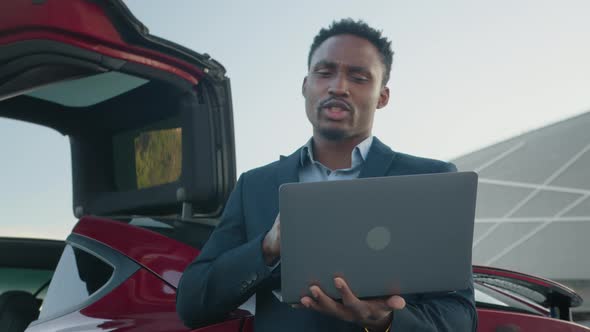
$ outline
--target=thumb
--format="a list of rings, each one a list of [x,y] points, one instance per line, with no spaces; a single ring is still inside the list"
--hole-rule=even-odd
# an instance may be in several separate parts
[[[399,296],[395,295],[387,299],[386,303],[388,307],[394,310],[399,310],[403,309],[406,305],[406,303],[405,299]]]

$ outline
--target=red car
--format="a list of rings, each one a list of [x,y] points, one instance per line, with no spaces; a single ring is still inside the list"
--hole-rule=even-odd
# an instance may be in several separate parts
[[[19,331],[33,320],[26,331],[188,331],[177,316],[175,308],[175,293],[182,271],[196,257],[218,219],[235,181],[234,136],[230,85],[223,66],[205,54],[200,54],[151,35],[119,0],[89,1],[3,0],[0,4],[0,116],[42,125],[69,136],[71,145],[74,214],[80,219],[69,237],[47,290],[42,284],[34,291],[20,288],[16,296],[8,281],[2,288],[0,299],[0,323],[4,331]],[[513,272],[483,267],[474,267],[480,331],[590,331],[570,321],[570,308],[581,304],[582,299],[570,289],[550,281]],[[253,331],[253,315],[239,308],[222,321],[198,330],[213,332]],[[0,260],[0,269],[14,269],[10,264]]]

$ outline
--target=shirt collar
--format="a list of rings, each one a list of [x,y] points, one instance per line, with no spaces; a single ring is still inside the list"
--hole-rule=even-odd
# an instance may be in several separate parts
[[[353,150],[351,156],[351,168],[355,168],[357,166],[361,164],[366,160],[368,153],[373,141],[374,136],[369,136],[364,140],[357,145]],[[311,161],[309,162],[315,163],[316,161],[313,157],[313,138],[310,138],[304,146],[302,147],[300,157],[300,162],[302,166],[305,166],[306,162]]]

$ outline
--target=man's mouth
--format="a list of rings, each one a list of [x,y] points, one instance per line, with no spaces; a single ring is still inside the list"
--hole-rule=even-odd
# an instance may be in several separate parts
[[[341,108],[339,107],[323,107],[322,109],[324,112],[324,114],[328,119],[338,121],[336,120],[341,120],[345,118],[349,115],[349,111]]]
[[[332,120],[337,121],[341,120],[349,116],[352,110],[349,104],[343,101],[333,99],[326,102],[322,103],[320,109],[328,119]]]

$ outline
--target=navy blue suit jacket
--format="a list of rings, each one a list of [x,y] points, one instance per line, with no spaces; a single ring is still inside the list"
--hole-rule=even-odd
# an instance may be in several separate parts
[[[243,173],[228,201],[220,222],[203,248],[196,260],[187,267],[180,282],[177,295],[177,311],[187,326],[194,327],[221,320],[251,296],[256,293],[255,331],[364,331],[358,325],[346,322],[307,309],[295,309],[278,301],[271,291],[280,286],[280,275],[270,272],[264,261],[261,246],[263,238],[273,224],[278,213],[278,189],[281,184],[298,182],[298,170],[300,159],[300,150],[271,164]],[[392,332],[403,331],[475,331],[477,319],[472,288],[445,295],[418,295],[406,297],[407,307],[394,313]],[[359,176],[368,177],[447,172],[457,171],[454,165],[440,161],[416,157],[395,152],[375,138]]]

